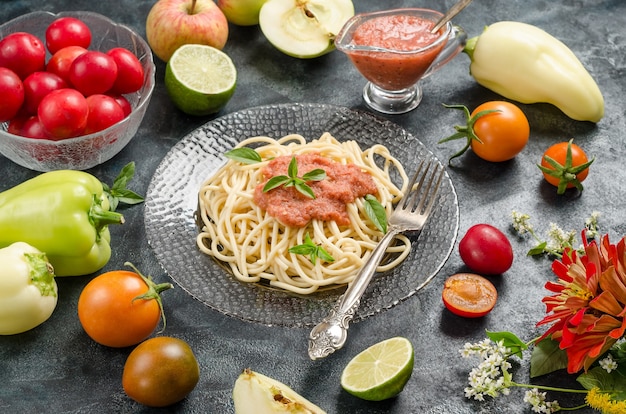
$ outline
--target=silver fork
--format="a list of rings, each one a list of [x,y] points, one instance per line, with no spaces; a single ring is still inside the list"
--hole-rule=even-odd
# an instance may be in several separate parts
[[[408,192],[400,201],[388,219],[388,230],[377,246],[368,260],[344,293],[338,300],[327,317],[310,331],[308,353],[312,360],[323,358],[343,347],[347,338],[348,325],[353,318],[360,304],[360,300],[385,253],[390,243],[397,234],[405,232],[420,232],[431,213],[444,172],[443,168],[435,159],[422,161],[408,186]]]

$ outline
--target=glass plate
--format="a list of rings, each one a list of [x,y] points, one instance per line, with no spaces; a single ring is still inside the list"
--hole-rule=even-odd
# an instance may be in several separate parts
[[[229,114],[209,122],[187,135],[170,150],[159,165],[148,188],[145,204],[145,225],[148,241],[161,265],[174,281],[192,296],[221,313],[249,321],[270,325],[297,327],[314,326],[325,316],[345,288],[338,288],[303,296],[276,290],[259,285],[239,282],[214,259],[200,252],[196,245],[197,226],[194,215],[197,207],[197,196],[201,183],[215,172],[226,161],[222,154],[232,148],[241,140],[250,136],[265,135],[277,138],[292,133],[298,133],[309,141],[329,132],[339,140],[356,140],[363,149],[377,143],[383,143],[403,164],[408,175],[413,175],[419,161],[427,157],[435,158],[418,139],[396,124],[376,118],[370,114],[339,107],[317,104],[279,104],[248,109]],[[434,277],[448,259],[455,242],[459,224],[459,213],[457,195],[447,173],[438,194],[440,200],[410,254],[402,264],[389,272],[375,276],[363,297],[354,321],[362,320],[394,306],[413,295]]]

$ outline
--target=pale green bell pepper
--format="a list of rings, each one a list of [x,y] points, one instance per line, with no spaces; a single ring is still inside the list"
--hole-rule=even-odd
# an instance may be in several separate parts
[[[525,23],[509,21],[503,21],[488,25],[481,35],[468,40],[464,52],[471,58],[470,73],[478,83],[509,99],[526,104],[543,102],[553,104],[573,120],[597,122],[604,116],[604,101],[601,91],[593,78],[572,51],[562,42],[538,27]]]

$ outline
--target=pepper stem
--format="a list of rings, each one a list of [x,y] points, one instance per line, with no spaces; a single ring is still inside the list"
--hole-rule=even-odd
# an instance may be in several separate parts
[[[133,264],[129,262],[125,262],[125,265],[131,267],[135,273],[137,273],[144,281],[148,287],[148,291],[145,293],[134,298],[133,297],[133,301],[138,300],[155,300],[160,308],[161,318],[163,322],[163,326],[159,333],[163,332],[166,327],[166,319],[163,305],[162,300],[160,294],[164,291],[173,288],[172,284],[167,282],[156,284],[150,276],[144,276]]]
[[[463,50],[462,51],[468,55],[471,61],[472,59],[473,61],[473,56],[476,45],[479,38],[479,36],[475,36],[467,40]]]
[[[101,231],[110,224],[124,224],[124,218],[122,214],[117,212],[107,210],[102,207],[101,200],[94,194],[91,208],[89,212],[89,219],[91,223],[95,228],[99,237]]]

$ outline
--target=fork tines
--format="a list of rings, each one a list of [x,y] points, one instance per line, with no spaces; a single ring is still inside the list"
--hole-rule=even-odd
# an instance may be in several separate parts
[[[404,198],[401,204],[401,208],[413,212],[425,214],[432,208],[436,194],[442,178],[444,174],[444,170],[440,163],[433,159],[422,160],[410,181],[407,188],[408,193]],[[432,166],[434,163],[434,168],[430,171]],[[419,204],[416,204],[419,198]]]

